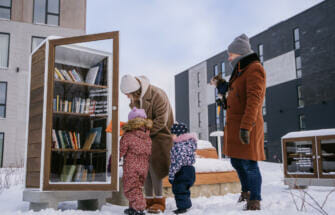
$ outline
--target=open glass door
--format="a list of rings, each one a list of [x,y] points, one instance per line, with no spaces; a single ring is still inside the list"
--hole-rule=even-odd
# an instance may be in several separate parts
[[[45,152],[44,167],[43,190],[118,190],[118,133],[119,128],[118,107],[119,71],[118,64],[119,58],[118,47],[119,43],[118,32],[107,33],[49,40],[47,109],[45,134]],[[107,125],[112,121],[113,133],[105,132]]]

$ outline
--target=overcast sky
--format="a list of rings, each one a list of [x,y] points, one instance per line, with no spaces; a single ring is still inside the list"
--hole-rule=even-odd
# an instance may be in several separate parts
[[[174,109],[174,75],[179,73],[196,64],[209,58],[226,49],[230,42],[237,36],[245,32],[250,38],[275,24],[285,20],[303,11],[322,1],[319,0],[198,0],[87,0],[87,34],[120,30],[120,79],[124,74],[143,75],[148,77],[153,85],[159,86],[167,92]],[[120,119],[125,121],[129,110],[127,98],[120,92]]]

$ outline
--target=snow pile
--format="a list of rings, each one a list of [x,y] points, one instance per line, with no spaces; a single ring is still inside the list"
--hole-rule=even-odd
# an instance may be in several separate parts
[[[200,149],[209,149],[214,148],[210,142],[208,141],[202,140],[198,140],[197,143],[197,147],[198,151]]]
[[[232,171],[234,170],[230,163],[230,161],[229,159],[225,159],[219,160],[220,159],[202,158],[196,158],[196,162],[194,166],[196,170],[196,172],[221,172]]]
[[[20,184],[24,184],[24,169],[22,168],[0,168],[0,192],[13,186],[14,185]]]

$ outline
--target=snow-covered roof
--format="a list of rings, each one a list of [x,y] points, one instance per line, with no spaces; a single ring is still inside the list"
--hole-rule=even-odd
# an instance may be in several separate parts
[[[282,137],[282,139],[293,138],[305,137],[322,136],[335,135],[335,128],[331,128],[333,129],[326,129],[314,130],[304,131],[292,132],[288,133]]]

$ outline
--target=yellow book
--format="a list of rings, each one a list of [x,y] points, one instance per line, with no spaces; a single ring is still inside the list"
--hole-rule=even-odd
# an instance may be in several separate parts
[[[55,72],[60,79],[61,80],[65,80],[65,79],[58,69],[56,68],[55,67]]]
[[[59,112],[59,95],[57,95],[57,112]]]
[[[69,107],[68,108],[68,112],[72,112],[72,102],[70,100],[68,103]]]

